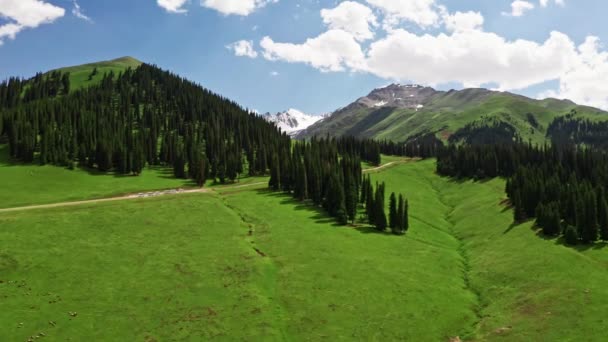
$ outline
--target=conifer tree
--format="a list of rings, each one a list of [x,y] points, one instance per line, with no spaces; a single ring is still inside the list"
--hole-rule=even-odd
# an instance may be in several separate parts
[[[395,194],[396,193],[392,192],[389,199],[389,226],[393,232],[397,232],[402,228],[397,224],[399,224],[397,203],[397,199]]]
[[[396,231],[399,235],[404,233],[405,221],[404,223],[405,215],[405,205],[404,198],[402,194],[399,194],[398,199],[397,209],[396,220]]]
[[[387,219],[385,211],[384,185],[378,185],[375,196],[374,207],[374,222],[377,230],[381,231],[385,231],[387,227]]]

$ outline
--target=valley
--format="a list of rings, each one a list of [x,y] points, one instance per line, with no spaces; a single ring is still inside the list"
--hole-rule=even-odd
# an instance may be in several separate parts
[[[463,339],[496,340],[578,339],[582,330],[587,338],[602,333],[601,304],[580,307],[580,303],[604,303],[608,292],[603,285],[608,279],[604,250],[595,248],[574,250],[549,239],[537,239],[530,224],[512,226],[512,213],[503,206],[504,181],[476,182],[455,182],[433,175],[434,160],[404,163],[373,174],[373,178],[408,194],[416,213],[411,216],[413,230],[404,238],[378,233],[362,224],[355,228],[338,226],[322,212],[303,205],[285,195],[268,192],[265,185],[236,189],[221,189],[208,193],[181,195],[24,212],[0,213],[2,249],[0,294],[4,309],[0,315],[2,340],[19,340],[42,333],[53,339],[175,339],[236,339],[244,337],[269,340],[366,339],[446,340],[458,336]],[[572,309],[578,313],[576,323],[567,318]]]
[[[608,61],[606,14],[608,2],[561,0],[453,1],[441,0],[350,0],[346,1],[228,0],[85,1],[77,0],[0,0],[0,342],[88,341],[101,342],[220,341],[537,342],[605,342],[608,325]]]
[[[201,340],[361,340],[458,341],[603,340],[608,279],[605,230],[605,172],[608,160],[604,152],[605,112],[566,101],[532,99],[480,89],[440,92],[428,87],[393,85],[375,91],[327,117],[315,117],[293,110],[264,117],[185,79],[128,57],[63,69],[27,80],[13,80],[0,86],[4,107],[0,112],[0,242],[0,340]],[[551,232],[541,214],[557,220],[560,229]],[[588,203],[599,207],[588,211]]]

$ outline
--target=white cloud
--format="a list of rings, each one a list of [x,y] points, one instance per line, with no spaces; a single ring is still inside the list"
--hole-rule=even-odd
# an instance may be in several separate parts
[[[557,5],[561,6],[565,6],[565,0],[540,0],[540,3],[541,7],[547,7],[550,1],[552,1],[556,3]]]
[[[377,26],[377,20],[371,9],[359,3],[352,1],[343,1],[338,7],[331,9],[323,9],[321,12],[321,17],[323,18],[323,22],[331,29],[339,29],[351,33],[357,40],[362,41],[371,39],[375,36],[369,26]]]
[[[608,83],[604,80],[608,79],[608,52],[604,51],[600,51],[600,43],[599,38],[590,36],[577,48],[578,56],[567,71],[560,78],[560,85],[558,91],[550,91],[540,94],[541,97],[551,97],[569,99],[576,102],[606,109],[608,109]]]
[[[14,39],[19,32],[27,28],[35,28],[43,24],[51,23],[66,14],[64,9],[39,0],[0,0],[0,18],[5,18],[10,22],[0,25],[0,46],[5,38]]]
[[[330,30],[314,38],[310,38],[301,44],[283,43],[277,43],[268,37],[264,37],[259,45],[264,49],[263,56],[269,60],[281,60],[292,63],[306,63],[324,72],[333,71],[343,71],[348,68],[358,70],[363,67],[364,59],[364,54],[360,46],[351,34],[342,30]]]
[[[226,46],[228,49],[233,51],[236,56],[243,56],[251,58],[256,58],[258,55],[253,46],[253,41],[241,40]]]
[[[527,11],[533,10],[536,6],[530,2],[522,0],[516,0],[511,3],[511,11],[510,13],[506,12],[503,12],[503,15],[516,17],[520,17],[524,15]]]
[[[435,4],[435,0],[365,0],[371,5],[379,9],[384,15],[384,26],[387,30],[393,28],[403,20],[415,23],[421,27],[437,26],[440,21],[440,16],[438,12],[441,8]]]
[[[525,40],[508,41],[496,34],[475,30],[456,32],[450,35],[443,34],[419,36],[401,29],[393,32],[387,37],[372,44],[367,55],[367,71],[386,79],[409,80],[419,83],[435,85],[451,82],[460,82],[466,87],[477,87],[488,83],[496,84],[499,89],[506,90],[522,89],[532,85],[554,79],[566,70],[573,56],[574,45],[566,35],[555,31],[543,44]]]
[[[93,23],[92,19],[86,15],[84,13],[82,9],[78,3],[74,0],[73,3],[72,14],[78,18],[84,20],[88,22]]]
[[[157,4],[168,12],[173,13],[185,13],[188,11],[182,7],[190,0],[157,0]]]
[[[274,71],[270,72],[270,74],[271,76],[276,77],[280,75],[280,73],[276,71]]]
[[[608,109],[608,52],[602,48],[598,38],[590,37],[578,47],[566,34],[553,31],[544,42],[521,39],[507,39],[497,34],[483,30],[484,19],[480,12],[448,12],[446,8],[437,5],[432,1],[426,1],[437,16],[405,17],[393,9],[382,9],[385,27],[389,28],[384,37],[362,46],[363,42],[374,37],[371,21],[354,23],[351,19],[350,26],[337,15],[339,6],[331,10],[322,11],[322,16],[328,27],[327,31],[302,43],[276,42],[270,37],[264,37],[260,43],[261,53],[267,60],[307,64],[323,72],[354,72],[369,73],[391,81],[407,81],[434,86],[457,82],[464,87],[492,86],[500,90],[510,91],[521,90],[550,81],[559,81],[559,89],[538,95],[570,99],[576,102]],[[408,29],[385,25],[387,16],[393,20],[414,22],[423,28],[429,25],[443,28],[444,33],[418,34]],[[525,12],[516,9],[510,15],[516,16]],[[383,0],[367,0],[371,5],[374,1],[378,4]]]
[[[279,0],[201,0],[201,5],[205,7],[213,9],[225,15],[235,15],[246,16],[252,13],[256,10],[270,3],[275,3]]]
[[[449,14],[445,15],[443,19],[446,29],[451,32],[455,32],[481,29],[483,25],[484,21],[484,17],[478,12],[474,12],[470,11],[468,12],[457,12],[453,14]]]

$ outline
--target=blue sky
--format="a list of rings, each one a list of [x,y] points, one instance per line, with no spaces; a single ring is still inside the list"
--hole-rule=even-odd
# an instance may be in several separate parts
[[[320,0],[90,0],[0,0],[0,79],[10,76],[28,77],[39,71],[129,55],[177,73],[259,112],[275,112],[289,108],[296,108],[309,113],[330,112],[368,93],[371,89],[395,82],[431,85],[441,89],[481,86],[511,91],[534,97],[552,96],[572,99],[581,103],[608,108],[608,56],[601,42],[608,41],[608,26],[603,24],[608,5],[606,1],[542,0],[366,0],[342,1]]]

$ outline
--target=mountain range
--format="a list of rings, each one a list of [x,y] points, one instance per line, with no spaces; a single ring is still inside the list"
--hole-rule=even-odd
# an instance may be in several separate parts
[[[464,128],[469,130],[473,127],[501,126],[509,129],[525,140],[541,143],[546,141],[546,130],[555,118],[569,114],[584,118],[608,118],[608,113],[599,109],[580,105],[568,100],[548,99],[538,100],[507,92],[502,92],[479,88],[444,91],[418,85],[392,84],[386,87],[376,89],[367,95],[334,112],[326,119],[318,122],[297,134],[297,138],[303,139],[315,136],[335,136],[350,135],[364,138],[387,139],[395,141],[403,141],[426,134],[434,134],[443,141],[447,141],[461,133]]]
[[[608,113],[600,109],[579,105],[571,101],[550,98],[539,100],[511,93],[478,88],[443,91],[419,85],[392,84],[378,89],[331,113],[323,115],[309,115],[295,109],[290,109],[274,114],[267,113],[263,115],[266,120],[273,123],[284,132],[297,139],[305,139],[314,136],[339,136],[348,135],[363,138],[386,139],[396,141],[404,141],[424,135],[432,134],[444,141],[456,142],[456,140],[478,134],[481,129],[498,126],[512,134],[536,143],[544,143],[548,141],[547,130],[554,119],[568,115],[584,119],[599,120],[608,119]],[[131,57],[124,57],[112,60],[58,69],[63,72],[70,72],[73,90],[96,84],[101,81],[104,73],[111,72],[117,74],[127,69],[139,66],[143,62]],[[488,132],[484,132],[487,140]],[[96,69],[96,75],[91,73]]]

